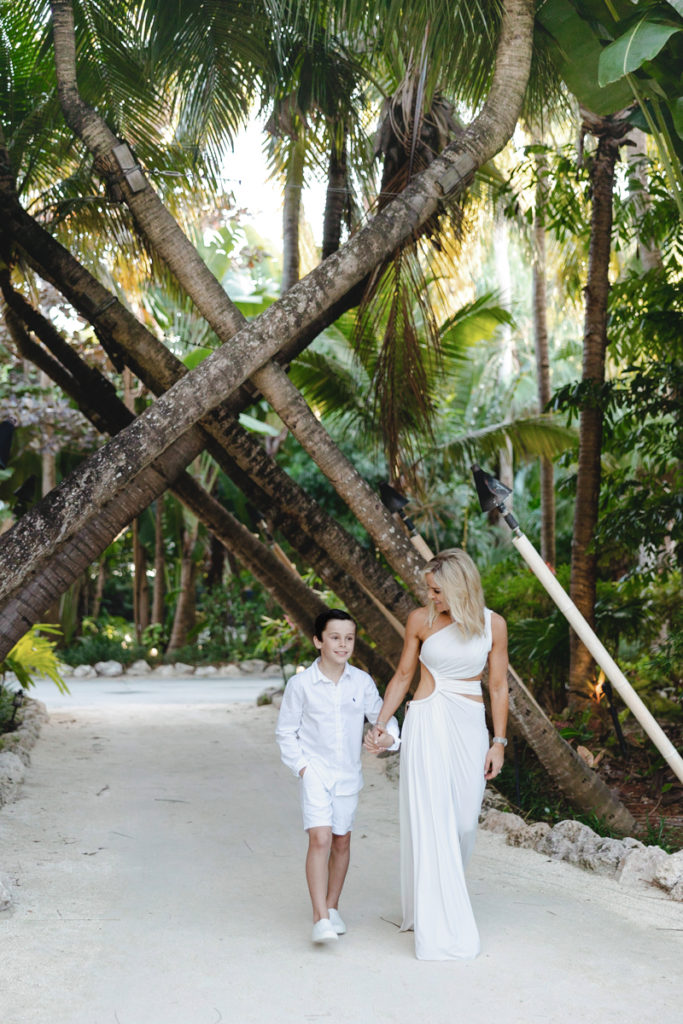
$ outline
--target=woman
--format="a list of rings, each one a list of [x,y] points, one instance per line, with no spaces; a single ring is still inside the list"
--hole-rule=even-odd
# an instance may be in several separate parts
[[[473,849],[485,781],[497,777],[503,765],[508,706],[507,681],[507,630],[504,618],[486,608],[479,573],[471,559],[462,549],[449,549],[440,553],[425,566],[429,604],[412,612],[407,621],[404,645],[397,671],[388,684],[376,726],[367,739],[371,749],[408,691],[419,661],[421,665],[420,681],[406,712],[402,738],[400,783],[402,931],[414,929],[416,957],[424,960],[469,959],[479,954],[479,937],[463,875]],[[494,737],[489,745],[481,686],[482,673],[487,664]]]

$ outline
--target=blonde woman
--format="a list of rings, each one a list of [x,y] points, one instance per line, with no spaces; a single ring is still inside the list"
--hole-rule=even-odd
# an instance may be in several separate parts
[[[424,567],[429,603],[408,617],[403,650],[397,670],[388,685],[376,725],[367,738],[371,750],[407,693],[420,661],[420,681],[406,712],[402,737],[400,782],[402,931],[414,930],[416,957],[425,960],[471,959],[480,952],[479,937],[463,875],[473,849],[485,781],[497,777],[503,765],[508,708],[507,677],[507,630],[504,618],[486,608],[479,573],[471,558],[461,549],[445,549]],[[482,673],[487,664],[494,738],[489,742],[481,685]]]

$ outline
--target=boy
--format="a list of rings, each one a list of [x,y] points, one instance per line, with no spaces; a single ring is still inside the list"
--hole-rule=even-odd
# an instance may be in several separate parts
[[[299,777],[300,795],[305,829],[310,836],[306,862],[306,876],[313,909],[313,943],[333,941],[347,929],[338,911],[338,903],[349,864],[351,831],[362,784],[361,750],[364,719],[375,725],[382,702],[374,682],[368,674],[348,664],[355,643],[356,623],[347,612],[337,609],[328,609],[316,618],[313,643],[321,655],[310,667],[290,678],[286,686],[275,732],[283,762]],[[380,748],[398,749],[400,732],[393,716],[383,727],[389,731],[367,748],[379,752]]]

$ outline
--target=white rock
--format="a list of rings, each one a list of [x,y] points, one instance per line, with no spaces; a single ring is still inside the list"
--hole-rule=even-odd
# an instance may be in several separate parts
[[[246,674],[261,674],[265,668],[267,663],[264,660],[255,658],[246,660],[239,663],[240,670]]]
[[[171,664],[163,664],[156,667],[154,671],[155,676],[161,678],[170,678],[176,676],[175,666]]]
[[[565,860],[571,863],[578,863],[581,850],[589,846],[598,838],[596,833],[585,824],[571,820],[564,820],[554,826],[537,847],[540,852],[554,859]]]
[[[637,884],[642,881],[652,883],[660,871],[666,868],[669,855],[659,847],[654,846],[628,850],[621,860],[617,870],[616,877],[619,882],[625,884]]]
[[[195,667],[184,663],[175,663],[173,667],[177,676],[186,676],[195,674]]]
[[[657,885],[670,892],[678,886],[683,887],[683,850],[668,855],[667,860],[663,862],[656,872],[653,879]]]
[[[229,663],[222,666],[221,669],[221,675],[227,677],[241,677],[243,674],[238,664],[234,663]]]
[[[96,663],[94,667],[97,675],[104,677],[115,677],[123,674],[124,670],[122,664],[115,660],[110,660]]]
[[[143,658],[132,663],[127,670],[127,674],[133,676],[140,676],[149,674],[152,670],[150,665]]]
[[[481,827],[486,830],[499,834],[507,835],[511,832],[526,828],[526,824],[520,816],[515,814],[494,809],[489,809],[485,814],[481,823]]]
[[[211,676],[216,675],[218,671],[215,665],[204,665],[198,667],[194,673],[196,677],[202,678]]]
[[[280,696],[284,693],[281,687],[268,687],[258,695],[256,700],[257,706],[261,706],[273,704],[275,696],[279,694]]]
[[[279,664],[267,664],[264,669],[262,673],[263,675],[268,677],[273,676],[282,676],[282,670]]]
[[[536,849],[551,829],[551,826],[546,822],[535,822],[520,829],[513,830],[508,833],[506,841],[509,846]]]
[[[97,672],[93,666],[88,664],[84,664],[77,666],[71,671],[74,678],[92,678],[97,676]]]
[[[0,752],[0,805],[8,802],[11,798],[14,790],[23,780],[25,776],[25,765],[21,758],[15,753],[8,750]]]

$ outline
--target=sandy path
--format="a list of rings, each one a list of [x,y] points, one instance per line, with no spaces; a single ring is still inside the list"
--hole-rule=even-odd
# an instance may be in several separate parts
[[[651,888],[629,889],[529,851],[508,848],[498,836],[481,832],[469,880],[485,952],[467,965],[420,963],[413,958],[412,936],[398,933],[398,833],[395,789],[374,759],[368,759],[343,908],[350,932],[333,947],[312,947],[303,868],[306,835],[300,830],[295,781],[280,764],[273,738],[274,708],[226,705],[195,707],[131,707],[56,712],[44,728],[18,801],[0,811],[0,869],[14,890],[15,906],[0,916],[0,1020],[5,1024],[280,1024],[393,1022],[542,1024],[645,1024],[679,1024],[682,1004],[683,909]]]

